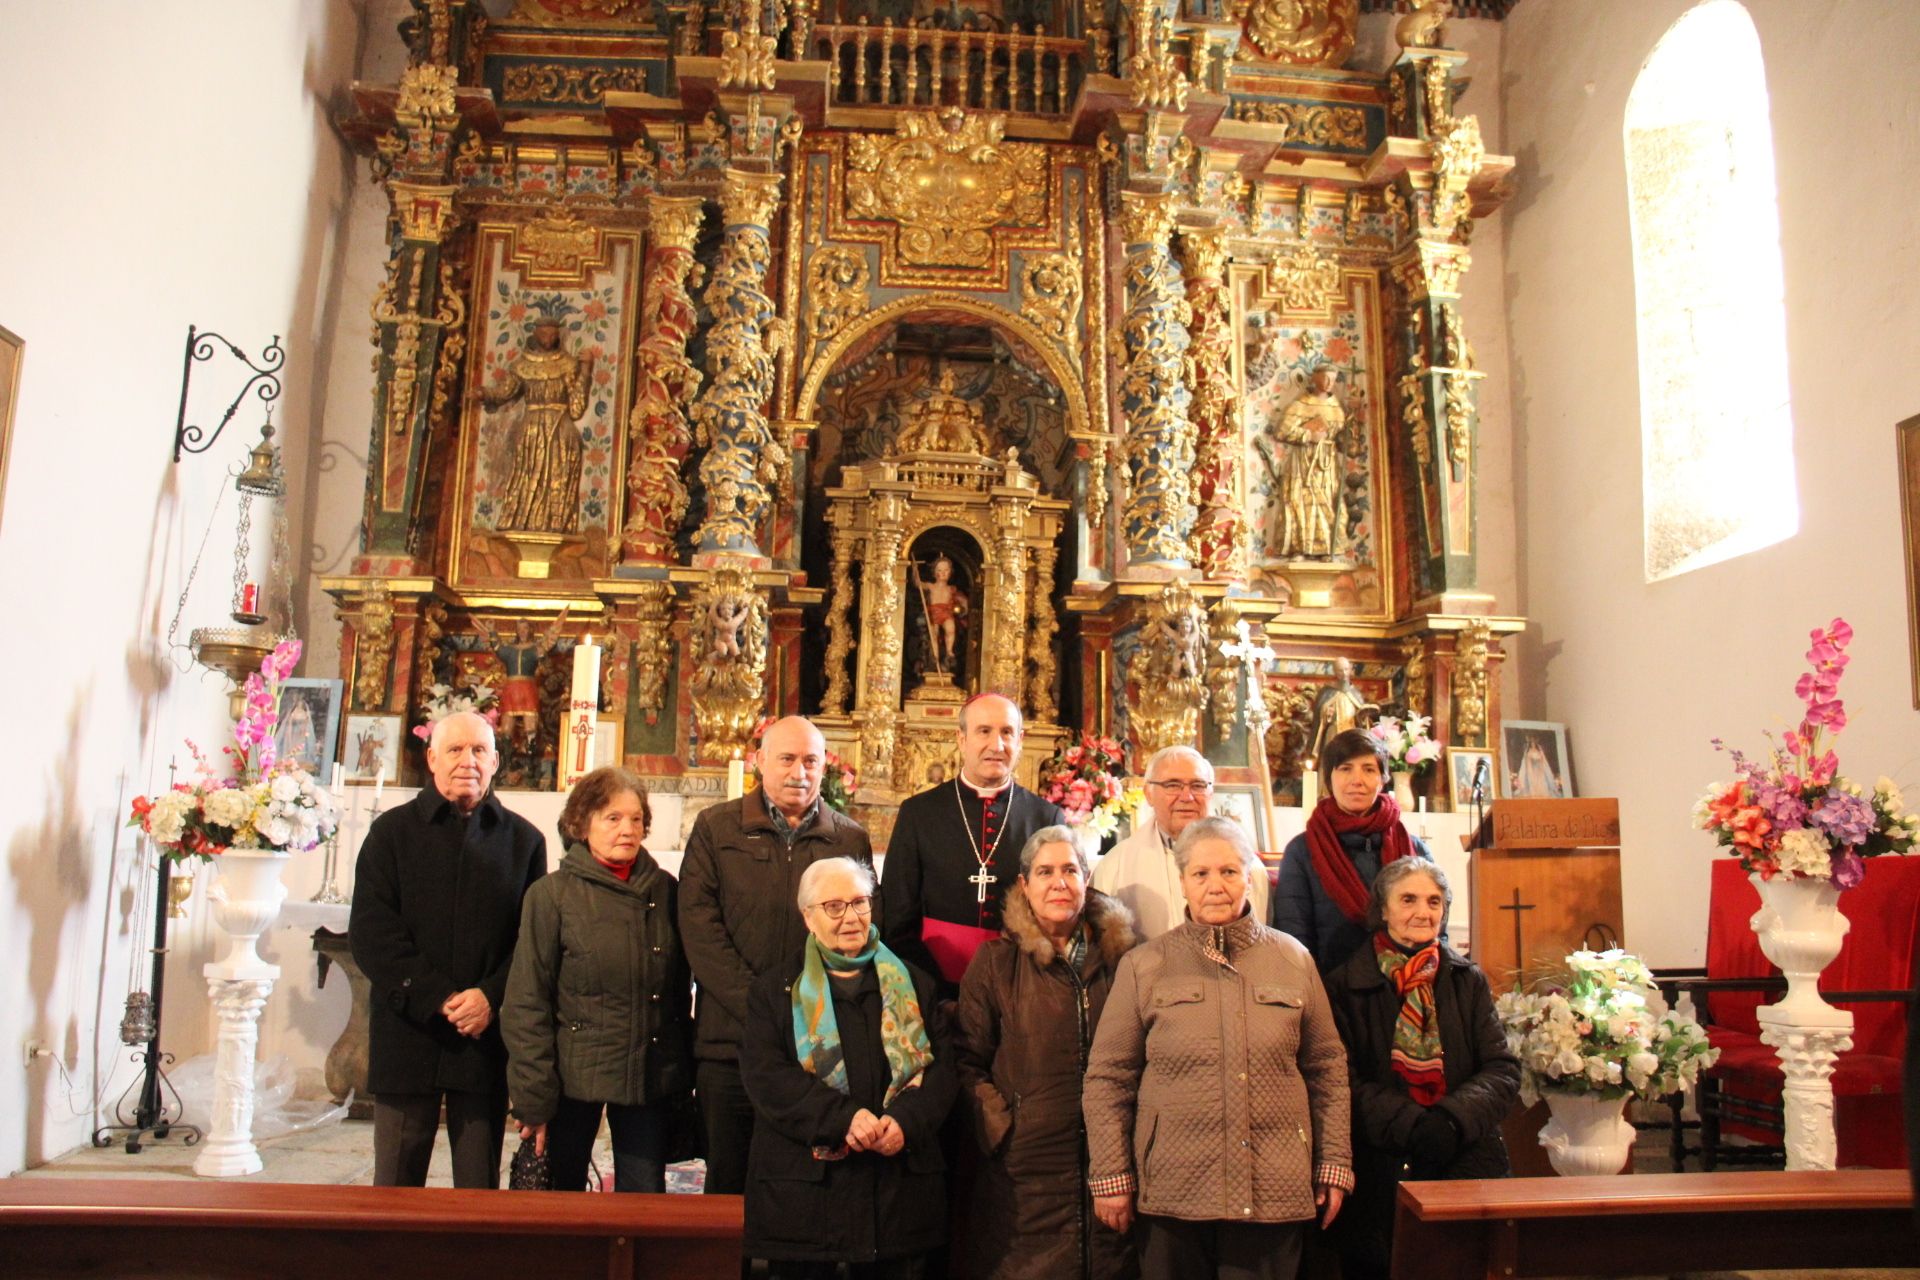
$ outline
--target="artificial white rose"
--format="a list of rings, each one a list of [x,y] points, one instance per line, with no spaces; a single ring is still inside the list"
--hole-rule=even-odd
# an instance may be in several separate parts
[[[276,817],[267,817],[263,822],[255,824],[259,833],[268,843],[277,848],[286,847],[294,833],[293,825],[286,818]]]
[[[272,779],[270,793],[273,800],[280,802],[290,802],[300,799],[302,792],[300,777],[296,774],[282,773]]]

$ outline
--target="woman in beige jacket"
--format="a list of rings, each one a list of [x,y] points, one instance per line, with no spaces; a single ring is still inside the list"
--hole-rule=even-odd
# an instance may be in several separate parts
[[[1096,1213],[1110,1228],[1127,1232],[1136,1221],[1144,1280],[1218,1276],[1292,1280],[1309,1221],[1332,1222],[1352,1181],[1347,1061],[1316,969],[1304,946],[1252,917],[1246,887],[1262,867],[1244,831],[1230,819],[1210,818],[1190,824],[1174,847],[1189,919],[1182,925],[1129,953],[1121,962],[1092,1047],[1083,1097]]]

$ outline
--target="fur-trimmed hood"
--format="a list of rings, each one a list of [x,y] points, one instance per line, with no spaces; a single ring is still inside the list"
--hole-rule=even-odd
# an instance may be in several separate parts
[[[1143,941],[1135,928],[1133,915],[1123,903],[1089,887],[1082,920],[1090,927],[1100,963],[1111,972],[1124,954]],[[1018,944],[1022,952],[1043,968],[1052,963],[1058,954],[1052,942],[1043,932],[1024,893],[1016,884],[1008,889],[1003,901],[1003,928],[1006,935]]]

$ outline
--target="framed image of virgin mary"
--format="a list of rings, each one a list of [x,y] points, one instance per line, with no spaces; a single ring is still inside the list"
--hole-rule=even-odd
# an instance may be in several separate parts
[[[1502,723],[1500,795],[1509,798],[1570,798],[1575,795],[1565,725],[1561,723],[1510,720]]]

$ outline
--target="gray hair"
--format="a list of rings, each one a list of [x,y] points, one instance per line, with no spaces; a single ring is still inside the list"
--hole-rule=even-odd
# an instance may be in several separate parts
[[[831,873],[849,874],[864,885],[864,893],[871,897],[876,886],[871,868],[854,858],[842,856],[822,859],[811,863],[803,872],[799,880],[796,902],[802,913],[810,906],[814,889],[821,879]]]
[[[1074,828],[1063,824],[1055,824],[1038,829],[1026,841],[1022,847],[1019,858],[1019,871],[1022,876],[1029,874],[1034,859],[1045,845],[1064,842],[1071,849],[1080,867],[1083,879],[1089,878],[1091,874],[1089,858]]]
[[[1414,875],[1424,875],[1432,880],[1443,896],[1443,912],[1450,913],[1453,897],[1447,877],[1437,863],[1428,858],[1416,855],[1386,863],[1376,875],[1370,891],[1366,917],[1368,928],[1377,931],[1384,927],[1384,911],[1389,895],[1398,883]]]
[[[1265,868],[1251,839],[1243,827],[1231,817],[1211,816],[1193,821],[1174,842],[1173,854],[1177,868],[1183,876],[1193,848],[1205,840],[1221,840],[1230,844],[1239,852],[1246,876],[1265,875]]]
[[[497,749],[494,726],[486,717],[476,712],[468,711],[451,712],[435,721],[430,729],[429,750],[439,751],[442,747],[446,730],[456,721],[463,719],[471,719],[484,729],[488,742],[489,749]]]
[[[1143,776],[1149,780],[1156,780],[1162,765],[1176,759],[1191,759],[1209,782],[1214,781],[1215,771],[1213,764],[1199,751],[1188,745],[1177,745],[1158,749],[1147,761]]]

